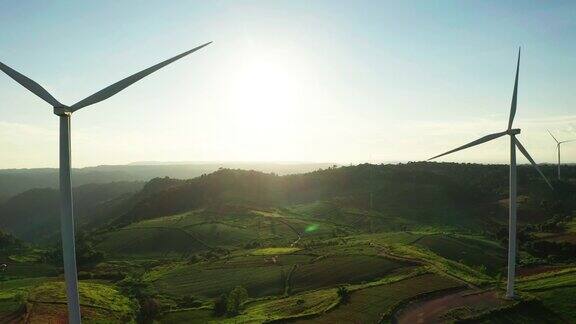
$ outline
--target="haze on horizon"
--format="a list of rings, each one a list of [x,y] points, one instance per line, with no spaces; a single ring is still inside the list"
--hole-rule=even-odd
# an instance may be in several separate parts
[[[523,47],[516,126],[522,129],[521,140],[539,164],[556,160],[555,144],[546,132],[548,128],[560,139],[576,138],[575,90],[576,60],[576,3],[568,1],[517,4],[494,1],[394,2],[366,1],[178,1],[149,3],[107,0],[92,3],[27,1],[19,2],[0,1],[0,60],[42,84],[67,105],[147,66],[210,40],[214,44],[143,80],[109,100],[79,111],[73,121],[73,167],[77,167],[145,161],[288,161],[349,163],[423,160],[491,132],[500,131],[506,124],[510,105],[517,47]],[[0,168],[57,167],[58,121],[51,108],[5,75],[0,74]],[[443,161],[506,163],[509,142],[504,139],[446,157]],[[576,162],[576,145],[566,144],[562,151],[564,163]]]

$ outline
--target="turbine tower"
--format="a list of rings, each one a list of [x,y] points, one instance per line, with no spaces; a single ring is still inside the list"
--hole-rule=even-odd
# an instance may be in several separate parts
[[[561,152],[560,148],[561,144],[571,142],[576,141],[576,139],[562,141],[558,141],[550,131],[548,129],[548,132],[555,141],[556,141],[557,145],[557,155],[558,163],[557,168],[558,180],[561,180]]]
[[[60,156],[59,169],[62,247],[69,316],[69,322],[73,324],[80,323],[81,319],[78,288],[76,259],[73,208],[73,200],[71,188],[71,154],[70,127],[72,113],[80,109],[107,99],[143,78],[167,65],[184,57],[210,44],[210,42],[185,52],[132,75],[121,80],[70,106],[63,105],[38,83],[0,62],[0,70],[5,73],[21,85],[51,105],[55,115],[59,116],[60,124],[60,138],[59,142]]]
[[[479,139],[442,154],[436,156],[429,159],[430,160],[458,151],[468,148],[496,139],[505,135],[510,136],[510,157],[509,212],[509,236],[508,259],[508,266],[507,287],[506,298],[514,298],[514,285],[516,254],[516,221],[517,215],[516,211],[517,205],[517,186],[516,177],[517,173],[516,158],[516,148],[524,155],[543,178],[548,185],[553,188],[539,168],[528,152],[516,137],[516,135],[520,134],[521,130],[512,128],[513,123],[516,112],[517,100],[518,82],[520,59],[520,48],[518,54],[517,66],[513,93],[511,107],[507,129],[502,132],[487,135]]]

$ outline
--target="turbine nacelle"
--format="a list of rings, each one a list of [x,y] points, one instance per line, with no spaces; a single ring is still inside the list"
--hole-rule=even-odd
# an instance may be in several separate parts
[[[521,129],[510,129],[506,131],[506,135],[507,134],[512,136],[517,135],[521,133]]]
[[[63,106],[59,107],[54,107],[53,110],[54,114],[58,116],[69,116],[73,113],[70,111],[70,107],[66,106]]]

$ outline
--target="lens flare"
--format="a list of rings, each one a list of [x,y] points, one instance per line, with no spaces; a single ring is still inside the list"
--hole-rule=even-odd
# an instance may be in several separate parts
[[[308,226],[307,226],[305,230],[306,233],[307,231],[307,233],[316,231],[319,227],[319,225],[317,224],[312,224]]]

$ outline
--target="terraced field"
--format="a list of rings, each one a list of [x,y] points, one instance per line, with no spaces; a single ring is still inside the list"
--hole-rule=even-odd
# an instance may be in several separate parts
[[[297,323],[377,323],[390,316],[395,307],[407,300],[423,294],[446,289],[459,288],[461,284],[448,278],[432,274],[425,274],[416,277],[403,280],[389,284],[381,285],[353,291],[349,303],[343,304],[328,312],[317,317],[297,321]]]
[[[494,274],[501,272],[506,263],[506,250],[495,243],[470,238],[462,236],[457,236],[441,234],[427,235],[416,241],[414,244],[428,249],[444,258],[459,262],[476,268],[481,267],[485,267],[488,273]]]
[[[301,237],[308,237],[332,234],[333,225],[321,224],[284,215],[277,212],[252,210],[241,214],[223,215],[206,212],[201,210],[187,213],[141,221],[112,232],[102,235],[98,247],[113,255],[174,256],[186,254],[192,254],[208,250],[214,247],[235,248],[240,247],[248,243],[258,242],[264,244],[282,243],[286,244],[297,241]]]
[[[395,321],[400,324],[425,323],[434,323],[456,321],[454,322],[476,316],[479,314],[502,308],[514,303],[514,302],[503,299],[498,291],[485,291],[468,289],[413,302],[401,309],[394,314]]]
[[[67,319],[67,313],[64,283],[53,278],[30,278],[0,282],[0,319],[4,324],[10,319],[18,319],[26,313],[28,323],[61,323]],[[111,323],[124,323],[132,321],[135,317],[135,305],[126,297],[120,294],[113,286],[101,283],[85,282],[80,282],[80,297],[83,320],[88,323],[102,322]],[[23,307],[23,302],[27,302],[27,308]]]
[[[346,283],[350,284],[371,281],[384,276],[392,271],[408,265],[402,263],[381,257],[360,255],[347,255],[345,256],[334,256],[321,259],[311,263],[299,265],[296,269],[292,277],[293,291],[297,292],[333,286]]]
[[[23,302],[28,291],[37,286],[45,282],[55,280],[51,278],[46,278],[40,277],[38,278],[31,278],[19,279],[4,281],[0,281],[0,323],[7,323],[11,320],[18,319],[24,313]]]
[[[162,293],[172,296],[182,296],[192,294],[203,297],[212,298],[228,292],[236,286],[241,285],[248,290],[249,295],[253,297],[272,295],[278,295],[284,293],[285,283],[285,277],[292,267],[292,261],[288,259],[279,264],[265,263],[265,258],[258,258],[244,259],[238,263],[227,263],[200,265],[184,265],[164,273],[151,283]]]
[[[574,296],[576,296],[576,268],[568,268],[562,270],[539,274],[521,279],[518,284],[518,289],[528,292],[536,296],[541,302],[543,306],[552,310],[559,317],[566,321],[576,318],[576,307],[574,301]]]
[[[261,323],[278,320],[286,321],[291,318],[309,316],[327,311],[337,305],[339,301],[336,289],[324,289],[300,294],[284,298],[267,301],[255,302],[248,304],[242,315],[228,319],[219,319],[214,322],[221,323]]]
[[[210,309],[195,309],[193,310],[185,310],[169,312],[163,315],[159,320],[160,323],[172,324],[175,323],[204,324],[214,320],[213,311]]]
[[[210,248],[188,233],[180,229],[164,228],[127,228],[105,234],[102,238],[103,240],[97,247],[108,253],[115,255],[146,255],[151,256],[162,255],[167,256],[173,254],[181,255],[182,254],[202,252]]]
[[[394,231],[413,224],[413,223],[393,212],[388,212],[369,211],[355,208],[340,206],[338,202],[330,201],[318,201],[313,203],[289,206],[288,211],[296,217],[313,222],[321,222],[335,225],[346,228],[352,232]]]
[[[40,251],[36,251],[26,252],[19,254],[15,251],[11,253],[5,252],[0,252],[0,264],[6,264],[7,266],[5,270],[3,270],[1,274],[6,277],[15,279],[18,278],[44,277],[55,276],[59,274],[59,270],[56,266],[40,261]]]
[[[560,324],[571,323],[571,322],[558,316],[558,315],[542,305],[540,302],[535,301],[533,302],[523,302],[514,307],[504,309],[500,311],[493,312],[485,316],[475,319],[466,321],[466,323],[481,324],[524,324],[528,323],[555,324]]]

